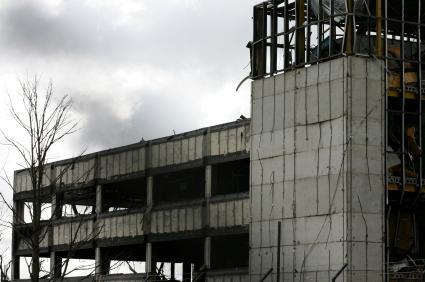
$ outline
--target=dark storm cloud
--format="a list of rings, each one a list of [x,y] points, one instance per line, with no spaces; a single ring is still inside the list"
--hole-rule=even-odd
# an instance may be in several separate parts
[[[244,47],[250,36],[251,24],[250,20],[251,4],[247,1],[210,1],[199,4],[197,8],[174,1],[146,1],[146,6],[129,24],[118,24],[120,19],[107,12],[89,7],[80,1],[65,1],[59,13],[52,13],[35,2],[17,1],[17,4],[10,5],[1,17],[3,44],[25,52],[41,54],[45,56],[66,55],[78,55],[122,62],[157,64],[169,68],[203,64],[206,67],[225,70],[229,68],[236,70],[248,61],[247,51]]]
[[[222,91],[225,84],[231,84],[231,93],[238,83],[250,70],[242,68],[249,63],[249,53],[245,46],[251,35],[251,19],[252,5],[258,1],[237,0],[233,1],[139,1],[143,6],[140,11],[136,11],[123,21],[123,14],[112,9],[104,9],[104,4],[110,1],[99,1],[100,5],[88,5],[88,1],[59,1],[58,7],[52,8],[37,1],[10,1],[0,12],[0,50],[12,55],[7,58],[10,64],[16,63],[15,73],[19,75],[41,71],[44,77],[52,77],[61,91],[76,97],[75,111],[82,116],[81,130],[78,134],[77,147],[107,148],[145,139],[171,134],[174,128],[177,132],[194,129],[206,123],[200,122],[206,111],[213,114],[226,116],[221,107],[202,109],[199,104],[207,93]],[[117,79],[108,77],[117,73],[106,73],[114,68],[122,70],[124,78],[132,75],[132,70],[145,65],[144,71],[149,72],[149,66],[156,69],[156,73],[179,84],[175,77],[179,76],[188,89],[181,89],[174,95],[164,95],[174,91],[176,87],[167,83],[153,87],[148,82],[138,83],[137,87],[126,87]],[[114,92],[116,96],[132,97],[130,102],[123,101],[121,105],[103,96],[101,91]],[[125,118],[116,113],[126,103],[136,104],[134,111]],[[152,77],[152,73],[141,73],[139,77]],[[91,81],[90,91],[82,88]],[[116,84],[110,85],[107,80],[115,80]],[[85,93],[85,99],[78,93]],[[245,103],[250,103],[247,95]]]

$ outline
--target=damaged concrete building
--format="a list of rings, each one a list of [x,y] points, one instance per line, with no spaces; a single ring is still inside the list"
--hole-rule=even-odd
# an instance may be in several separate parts
[[[422,148],[423,142],[422,117],[422,58],[424,54],[421,29],[424,10],[420,0],[272,0],[256,5],[253,10],[253,39],[249,44],[251,59],[251,118],[230,123],[87,155],[77,159],[55,162],[49,168],[50,175],[64,174],[60,182],[53,185],[46,180],[46,202],[54,206],[79,205],[94,207],[89,214],[68,218],[60,212],[53,214],[53,224],[46,226],[43,254],[50,258],[52,278],[60,272],[55,263],[67,255],[67,247],[74,236],[83,243],[72,253],[74,257],[96,260],[96,279],[112,281],[142,281],[146,279],[174,279],[173,270],[168,277],[160,277],[162,263],[183,263],[183,281],[423,281],[425,266],[425,239]],[[23,203],[32,201],[26,171],[16,171],[14,201],[17,213],[22,213]],[[146,261],[145,273],[116,276],[109,273],[112,260]],[[19,258],[30,254],[22,239],[29,231],[14,233],[13,251],[15,279],[19,276]],[[25,223],[16,222],[15,229],[29,229]],[[73,228],[75,222],[84,223],[84,228]],[[90,240],[85,239],[98,230]]]

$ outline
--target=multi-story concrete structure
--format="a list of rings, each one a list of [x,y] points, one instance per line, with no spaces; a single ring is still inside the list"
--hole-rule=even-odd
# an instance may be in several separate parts
[[[254,38],[250,44],[252,89],[251,102],[251,120],[245,120],[93,154],[52,164],[50,173],[56,176],[65,170],[62,182],[47,187],[61,187],[58,193],[47,193],[46,200],[56,206],[78,204],[94,207],[93,214],[68,218],[55,214],[44,244],[43,254],[51,258],[53,276],[56,271],[53,262],[66,255],[73,228],[78,230],[78,240],[83,242],[72,255],[96,260],[96,271],[98,279],[146,279],[107,275],[111,260],[146,260],[146,273],[154,272],[155,262],[183,262],[184,274],[216,281],[400,281],[421,279],[425,268],[425,241],[422,150],[422,63],[423,49],[421,32],[423,11],[420,1],[286,0],[265,2],[254,7]],[[21,213],[22,202],[31,202],[25,171],[17,171],[15,177],[15,208]],[[19,273],[17,257],[29,254],[16,233],[14,239],[15,276]]]
[[[73,258],[91,259],[96,261],[96,273],[99,278],[110,281],[120,281],[121,276],[107,276],[112,261],[146,261],[146,273],[155,273],[157,263],[183,263],[184,279],[207,274],[208,279],[215,280],[226,277],[232,277],[236,280],[246,280],[248,272],[249,242],[248,238],[249,214],[249,120],[240,120],[235,122],[212,127],[87,155],[79,158],[52,163],[48,173],[56,175],[63,174],[59,183],[49,183],[47,174],[45,179],[46,193],[45,202],[57,206],[51,220],[45,220],[47,232],[41,244],[43,257],[50,258],[53,276],[59,275],[60,267],[55,269],[55,262],[67,257],[71,245]],[[23,170],[15,172],[15,188],[14,201],[16,209],[24,218],[22,205],[32,201],[28,172]],[[31,256],[21,232],[14,232],[13,256],[14,260],[14,279],[19,277],[19,257]],[[66,205],[78,205],[80,212],[82,206],[90,208],[70,218],[62,211]],[[146,275],[126,275],[125,280],[142,281]],[[28,224],[16,222],[15,229],[26,229]]]

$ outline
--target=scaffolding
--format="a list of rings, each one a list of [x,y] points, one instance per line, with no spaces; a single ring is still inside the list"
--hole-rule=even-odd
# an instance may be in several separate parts
[[[425,261],[425,195],[423,154],[421,149],[424,145],[422,109],[425,98],[424,83],[422,79],[422,71],[425,67],[422,61],[425,54],[421,30],[424,25],[421,21],[425,14],[421,0],[269,0],[253,7],[253,39],[249,44],[251,59],[251,79],[260,79],[296,68],[301,68],[347,55],[372,57],[382,62],[385,68],[385,139],[384,178],[386,190],[386,259],[385,276],[393,282],[401,279],[417,280],[424,279]]]

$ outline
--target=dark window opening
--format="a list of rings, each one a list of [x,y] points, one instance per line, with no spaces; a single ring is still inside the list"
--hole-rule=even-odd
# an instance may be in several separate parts
[[[129,209],[134,208],[141,208],[146,206],[147,192],[147,187],[146,178],[140,177],[141,178],[130,179],[128,180],[110,183],[103,185],[102,190],[102,196],[103,204],[102,211],[115,211]]]
[[[155,203],[169,203],[174,202],[191,200],[204,197],[205,183],[205,171],[203,166],[199,168],[191,169],[159,175],[154,178],[154,184],[153,191]]]
[[[211,245],[212,254],[211,261],[213,269],[224,269],[229,268],[248,267],[249,261],[249,234],[239,234],[237,235],[232,235],[213,237],[212,240],[212,247]]]
[[[58,217],[73,217],[82,215],[93,214],[95,211],[95,205],[96,197],[94,189],[88,189],[85,188],[81,189],[76,189],[68,190],[62,193],[57,193],[56,200],[58,205],[56,210],[54,211]]]
[[[249,175],[250,163],[249,159],[240,160],[231,162],[223,163],[212,166],[212,195],[218,195],[235,193],[248,192],[249,190]]]

